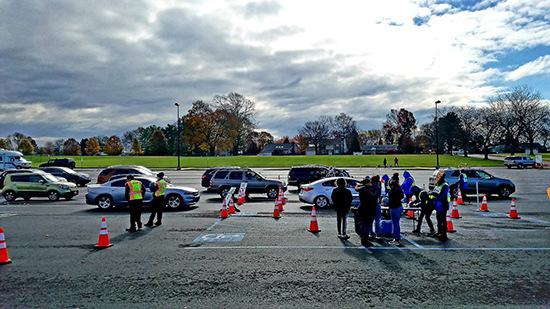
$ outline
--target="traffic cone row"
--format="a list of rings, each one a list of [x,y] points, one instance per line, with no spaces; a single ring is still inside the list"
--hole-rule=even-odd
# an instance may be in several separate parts
[[[463,202],[461,191],[462,190],[458,189],[458,196],[457,203],[461,205],[465,204]]]
[[[245,203],[246,197],[245,190],[246,183],[243,184],[242,183],[239,189],[238,196],[237,205],[241,205]]]
[[[451,216],[451,214],[449,210],[447,210],[446,220],[447,222],[447,232],[456,232],[456,230],[454,230],[452,221]]]
[[[9,258],[6,243],[5,241],[3,228],[0,228],[0,265],[3,264],[11,263],[13,261],[10,259]]]
[[[94,246],[97,248],[105,248],[113,246],[113,244],[111,244],[109,240],[105,217],[102,217],[102,220],[100,228],[100,232],[98,242],[98,244]]]
[[[312,208],[312,213],[311,217],[310,226],[308,230],[309,232],[316,233],[321,231],[319,228],[316,215],[315,207]]]
[[[513,219],[520,219],[520,216],[519,218],[518,213],[515,204],[515,199],[512,199],[510,213],[509,212],[509,217]]]
[[[455,199],[453,200],[452,211],[451,218],[461,218],[461,215],[460,217],[457,205],[457,200]]]
[[[484,195],[481,206],[480,211],[486,212],[490,212],[489,211],[487,203],[487,198],[485,193]]]

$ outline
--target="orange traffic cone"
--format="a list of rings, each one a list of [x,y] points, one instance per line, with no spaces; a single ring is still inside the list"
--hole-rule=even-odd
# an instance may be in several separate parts
[[[457,200],[455,199],[454,198],[453,202],[451,218],[461,218],[461,215],[460,217],[458,209],[457,204]]]
[[[233,199],[233,197],[230,197],[228,203],[229,205],[228,210],[228,214],[235,214],[235,207]]]
[[[237,205],[241,205],[245,203],[245,192],[243,187],[240,187],[238,194],[238,196]]]
[[[274,209],[273,218],[279,218],[281,217],[279,208],[280,204],[279,200],[277,199],[276,198]]]
[[[282,205],[285,205],[286,203],[286,199],[284,195],[284,192],[282,188],[280,188],[280,199],[282,203]]]
[[[227,201],[226,199],[230,197],[226,196],[226,198],[224,198],[224,200],[222,204],[222,207],[221,214],[220,218],[228,218],[229,216],[227,206]]]
[[[447,210],[446,220],[447,222],[447,232],[456,232],[456,230],[454,230],[451,217],[451,214],[449,210]]]
[[[457,203],[461,205],[465,204],[463,202],[461,191],[462,190],[458,189],[458,196]]]
[[[278,199],[279,203],[279,209],[282,213],[283,209],[283,204],[284,206],[283,200],[284,198],[282,192],[282,187],[281,189],[280,187],[279,192],[276,202],[277,202]]]
[[[423,190],[427,189],[426,188],[424,183],[423,186]]]
[[[0,265],[3,264],[11,263],[13,261],[10,259],[9,258],[5,241],[3,228],[0,228]]]
[[[487,203],[487,198],[485,193],[484,195],[481,206],[480,211],[489,212],[488,206]]]
[[[520,217],[518,217],[518,213],[515,204],[515,199],[512,199],[510,212],[509,214],[510,218],[515,219],[520,219]]]
[[[312,210],[311,220],[309,229],[307,230],[313,233],[316,233],[321,231],[318,226],[318,224],[316,214],[315,207],[313,207]]]
[[[414,219],[414,211],[410,210],[407,213],[406,218],[409,219]],[[409,206],[412,202],[412,198],[409,198],[409,202],[408,204]]]
[[[111,244],[109,240],[105,217],[102,217],[102,222],[101,222],[99,238],[98,243],[95,247],[96,248],[105,248],[113,246],[113,244]]]

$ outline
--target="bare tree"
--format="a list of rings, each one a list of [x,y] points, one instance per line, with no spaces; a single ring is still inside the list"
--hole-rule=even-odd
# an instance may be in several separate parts
[[[496,118],[498,117],[490,106],[485,108],[481,108],[479,112],[479,125],[476,130],[475,134],[473,136],[473,140],[479,147],[483,149],[484,155],[484,159],[488,160],[489,147],[497,144],[499,140],[499,136],[498,132],[500,127],[500,125]]]
[[[344,113],[340,113],[340,114],[331,119],[331,125],[333,129],[333,135],[338,138],[342,138],[342,152],[344,152],[345,147],[347,139],[350,137],[353,131],[359,131],[356,121],[350,116]]]
[[[299,134],[303,136],[308,139],[309,143],[314,144],[316,154],[319,154],[319,146],[326,140],[331,137],[330,130],[330,117],[326,116],[320,116],[318,120],[306,122],[303,127],[299,130]]]
[[[462,128],[461,135],[459,139],[462,145],[464,152],[464,157],[468,157],[468,151],[472,142],[472,140],[480,125],[480,117],[481,109],[473,107],[461,107],[453,109],[453,110],[460,120],[460,124]]]
[[[237,130],[238,134],[233,150],[233,154],[237,155],[240,151],[244,150],[244,140],[246,135],[255,128],[255,124],[254,119],[256,114],[255,107],[255,103],[240,94],[231,92],[226,96],[222,96],[216,95],[213,99],[214,104],[215,102],[217,108],[223,110],[232,115],[239,121],[240,125]]]

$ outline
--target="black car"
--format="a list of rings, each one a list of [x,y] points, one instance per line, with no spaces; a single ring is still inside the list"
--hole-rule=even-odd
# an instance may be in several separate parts
[[[347,171],[335,168],[330,166],[322,165],[310,164],[312,165],[307,165],[293,166],[290,170],[288,176],[288,184],[300,188],[300,185],[303,184],[310,183],[317,180],[328,177],[333,177],[342,176],[349,177],[349,173]]]
[[[214,167],[208,168],[203,174],[201,180],[201,186],[207,188],[210,186],[210,181],[215,172],[222,169],[237,169],[240,167],[236,166],[216,166]]]
[[[56,166],[63,167],[67,167],[73,169],[75,168],[76,164],[73,158],[57,158],[55,159],[51,159],[47,162],[39,165],[39,168],[45,167]]]
[[[49,173],[55,176],[64,178],[68,181],[76,184],[79,186],[84,186],[90,182],[91,180],[90,176],[86,174],[77,172],[69,168],[65,167],[42,167],[39,169],[45,172]]]

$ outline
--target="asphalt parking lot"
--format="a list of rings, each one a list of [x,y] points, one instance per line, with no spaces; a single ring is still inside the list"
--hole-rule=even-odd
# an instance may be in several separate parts
[[[285,195],[287,201],[280,219],[272,218],[274,203],[263,195],[252,195],[252,200],[240,207],[241,212],[227,219],[219,219],[222,199],[215,193],[201,192],[201,202],[189,209],[165,212],[163,225],[131,234],[124,231],[130,222],[126,209],[105,211],[84,203],[85,187],[74,200],[50,202],[45,199],[18,200],[7,205],[0,205],[0,225],[4,230],[9,256],[14,262],[0,266],[0,294],[5,295],[1,308],[149,308],[154,304],[162,308],[269,308],[448,307],[467,307],[546,308],[550,303],[550,200],[545,192],[550,185],[548,170],[486,168],[489,173],[515,181],[517,191],[513,195],[521,220],[508,219],[511,199],[488,198],[489,213],[480,212],[478,203],[458,206],[462,218],[452,220],[456,232],[449,235],[450,240],[444,243],[426,236],[412,235],[412,221],[402,217],[403,247],[389,246],[390,237],[367,248],[362,247],[358,236],[352,231],[353,217],[349,218],[348,229],[352,237],[347,242],[336,238],[336,213],[331,209],[316,209],[321,233],[309,233],[311,206],[299,202],[294,186]],[[165,171],[174,184],[200,188],[201,169],[178,171]],[[94,250],[102,217],[106,218],[112,248]],[[427,184],[433,170],[409,169],[418,185]],[[376,173],[394,173],[391,169],[356,169],[348,170],[357,178]],[[286,179],[288,169],[259,169],[266,177]],[[95,179],[100,170],[85,170]],[[142,222],[149,214],[148,208],[143,209]]]

